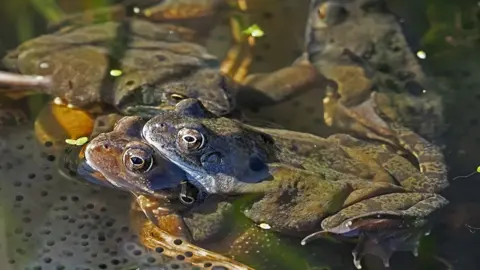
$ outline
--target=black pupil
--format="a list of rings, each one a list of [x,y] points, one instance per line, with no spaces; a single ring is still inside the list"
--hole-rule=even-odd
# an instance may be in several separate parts
[[[131,157],[130,159],[133,164],[136,165],[142,165],[143,163],[143,159],[142,159],[138,157]]]
[[[191,143],[195,142],[196,141],[195,137],[191,136],[185,136],[184,138],[186,142]]]

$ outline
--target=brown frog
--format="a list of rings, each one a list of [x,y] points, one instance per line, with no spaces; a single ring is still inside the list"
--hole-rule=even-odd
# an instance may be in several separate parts
[[[388,10],[385,0],[357,0],[351,1],[329,0],[311,0],[306,33],[306,50],[310,61],[322,75],[331,81],[324,99],[324,119],[327,125],[332,126],[370,138],[391,142],[395,132],[389,129],[387,123],[378,115],[379,111],[393,121],[409,128],[428,139],[436,139],[445,129],[441,99],[435,92],[440,86],[425,74],[407,40],[401,20]]]
[[[243,91],[239,91],[242,86],[225,76],[219,60],[211,54],[200,44],[194,43],[198,41],[194,30],[174,24],[152,22],[142,18],[128,17],[121,20],[100,22],[95,24],[79,25],[64,28],[54,33],[41,36],[24,43],[4,57],[3,62],[8,69],[24,74],[51,76],[53,86],[42,91],[63,99],[67,104],[88,109],[98,109],[95,105],[109,105],[122,114],[152,116],[159,110],[168,109],[184,98],[197,98],[212,112],[219,115],[228,114],[236,108],[236,99],[237,91],[242,93],[240,100],[250,107],[253,99],[257,103],[272,103],[272,100],[281,100],[297,93],[298,88],[315,80],[315,71],[307,62],[301,62],[270,75],[262,74],[245,79],[249,86]],[[219,5],[219,1],[210,0],[197,3],[202,8],[211,10]],[[172,1],[167,1],[175,11],[181,9]],[[192,4],[191,0],[180,1],[179,6]],[[300,79],[291,80],[300,74],[304,75]],[[168,9],[164,6],[159,11]]]
[[[223,79],[215,68],[219,61],[201,46],[192,42],[188,42],[184,32],[189,33],[188,29],[164,24],[160,25],[140,19],[132,19],[125,22],[108,22],[65,30],[28,41],[6,56],[3,61],[7,67],[23,74],[34,74],[52,77],[52,87],[47,90],[49,94],[61,97],[74,106],[87,108],[97,104],[109,104],[115,106],[117,110],[128,114],[173,105],[179,100],[187,96],[204,100],[211,110],[218,113],[229,111],[232,104],[221,88]],[[115,47],[124,43],[129,45],[120,49]],[[185,83],[176,82],[183,77]],[[122,72],[120,76],[111,72]]]
[[[397,142],[416,156],[420,165],[419,170],[407,160],[379,143],[361,141],[348,135],[341,134],[323,138],[308,134],[291,131],[253,127],[237,121],[212,115],[197,100],[189,99],[177,104],[175,111],[165,111],[148,121],[143,129],[143,137],[167,159],[176,164],[186,172],[189,180],[200,189],[213,194],[257,194],[251,208],[244,213],[255,222],[266,223],[279,232],[303,236],[310,235],[304,241],[326,233],[337,235],[360,237],[360,241],[353,254],[355,266],[360,269],[360,259],[366,253],[372,253],[381,257],[387,266],[391,255],[397,249],[411,250],[415,253],[421,233],[432,216],[449,202],[437,193],[448,185],[443,157],[440,150],[419,136],[405,128],[389,122],[389,128],[395,132]],[[376,242],[380,242],[380,247],[373,247]],[[322,229],[321,233],[314,233],[318,228]]]
[[[225,265],[225,258],[202,255],[205,249],[228,257],[247,264],[258,269],[291,269],[296,266],[305,269],[317,269],[312,266],[334,265],[331,259],[337,257],[333,255],[327,261],[312,254],[320,248],[314,245],[307,249],[290,249],[297,244],[290,239],[280,238],[271,231],[260,228],[241,215],[236,214],[245,202],[249,200],[248,196],[244,197],[236,197],[210,196],[204,200],[196,194],[192,187],[177,183],[182,179],[182,175],[164,171],[166,167],[172,167],[155,155],[148,159],[146,152],[151,153],[139,135],[144,122],[140,117],[126,117],[117,122],[113,131],[97,136],[85,148],[85,162],[79,168],[80,175],[93,182],[133,192],[137,199],[132,202],[131,223],[144,245],[153,250],[165,252],[167,256],[179,256],[202,266],[210,264],[214,266]],[[143,160],[145,170],[141,171],[139,166],[132,170],[132,157]],[[184,244],[168,246],[172,241]],[[326,251],[322,249],[323,254],[331,252],[331,248]],[[158,189],[161,187],[174,186],[171,188]],[[187,190],[189,197],[185,196]],[[292,262],[292,258],[297,258]]]
[[[136,229],[143,244],[156,251],[160,251],[168,257],[177,258],[181,255],[186,261],[202,267],[206,264],[229,269],[252,269],[242,264],[214,252],[203,249],[191,242],[203,238],[212,238],[230,207],[225,203],[214,204],[223,211],[210,213],[201,208],[196,207],[198,213],[203,210],[205,214],[194,216],[185,214],[193,207],[193,203],[201,197],[180,181],[185,179],[183,171],[176,169],[174,165],[164,160],[155,153],[152,148],[141,140],[140,132],[144,122],[140,117],[133,116],[124,118],[116,124],[112,132],[100,134],[88,144],[85,150],[85,162],[79,166],[79,174],[88,180],[131,192],[136,199],[132,203],[132,225]],[[209,224],[206,220],[219,221]],[[184,221],[185,216],[191,216]]]

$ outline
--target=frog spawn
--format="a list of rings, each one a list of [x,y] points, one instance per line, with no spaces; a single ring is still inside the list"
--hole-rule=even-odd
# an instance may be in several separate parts
[[[191,265],[181,261],[168,259],[161,253],[148,250],[141,245],[129,225],[128,215],[124,211],[129,208],[130,199],[126,193],[68,180],[58,174],[56,164],[59,156],[52,150],[56,147],[49,142],[44,145],[38,145],[31,131],[25,125],[10,130],[2,129],[1,140],[5,142],[0,150],[0,171],[2,178],[0,185],[1,204],[4,215],[3,225],[7,234],[1,243],[9,243],[0,247],[3,254],[8,254],[0,268],[5,269],[12,267],[16,269],[66,269],[72,265],[78,266],[74,269],[121,269],[137,267],[145,268],[160,265],[165,269],[190,269]]]

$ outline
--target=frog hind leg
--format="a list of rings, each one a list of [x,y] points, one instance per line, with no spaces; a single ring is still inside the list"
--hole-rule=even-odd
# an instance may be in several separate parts
[[[371,142],[370,141],[360,140],[346,134],[336,134],[329,137],[328,139],[336,142],[342,145],[366,155],[373,159],[377,163],[381,165],[395,180],[398,184],[409,191],[416,192],[424,192],[423,183],[429,183],[429,180],[419,171],[417,167],[405,158],[397,153],[394,148],[387,144]]]
[[[425,230],[417,230],[412,232],[411,230],[397,230],[395,231],[390,231],[378,233],[373,233],[367,232],[360,234],[357,245],[352,252],[354,264],[357,269],[362,269],[361,260],[366,254],[370,254],[379,257],[382,261],[385,267],[390,267],[390,257],[397,251],[411,251],[416,258],[418,255],[418,249],[420,238],[425,234]]]
[[[385,115],[378,111],[378,112],[393,133],[400,146],[416,157],[420,168],[420,171],[425,177],[424,181],[410,182],[411,188],[418,191],[435,193],[439,192],[449,186],[447,168],[442,150],[437,146],[422,137],[410,129],[387,119]]]
[[[410,251],[415,254],[417,253],[418,241],[428,226],[428,218],[438,210],[444,207],[449,202],[444,198],[438,194],[416,193],[395,193],[375,197],[350,206],[327,218],[322,221],[322,225],[323,231],[313,233],[302,240],[303,245],[312,240],[329,234],[340,235],[348,237],[359,237],[359,241],[357,246],[353,252],[355,266],[359,269],[361,268],[360,261],[363,256],[368,253],[377,256],[382,259],[385,265],[388,266],[391,255],[398,250]]]
[[[133,202],[132,213],[132,225],[137,232],[140,240],[143,245],[150,249],[163,254],[168,257],[173,258],[177,258],[181,257],[184,261],[199,267],[205,267],[205,265],[210,265],[214,268],[220,268],[236,270],[253,270],[253,269],[241,263],[217,253],[202,248],[191,243],[189,233],[183,221],[182,217],[174,212],[170,212],[168,208],[163,208],[162,205],[158,205],[158,201],[149,199],[141,195]],[[160,213],[154,213],[158,209]]]

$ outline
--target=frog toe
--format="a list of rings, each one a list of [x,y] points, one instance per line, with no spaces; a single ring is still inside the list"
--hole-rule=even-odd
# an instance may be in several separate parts
[[[411,230],[398,230],[396,231],[390,231],[378,233],[379,232],[371,233],[364,233],[360,236],[356,247],[352,252],[354,263],[357,269],[361,269],[361,259],[367,254],[375,256],[381,259],[385,267],[390,267],[390,259],[396,251],[410,251],[416,258],[418,255],[418,250],[420,237],[425,233],[421,230],[412,232]]]

